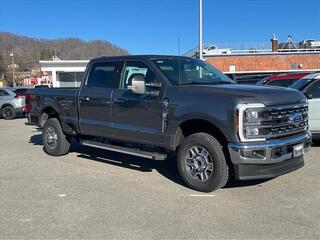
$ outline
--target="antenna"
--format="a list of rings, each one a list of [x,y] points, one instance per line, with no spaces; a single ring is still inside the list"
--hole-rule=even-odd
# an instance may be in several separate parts
[[[181,84],[180,85],[181,80],[180,78],[181,73],[180,75],[181,67],[181,62],[180,47],[180,37],[178,37],[178,64],[179,62],[178,67],[178,82],[180,86]]]
[[[199,59],[202,60],[203,60],[203,25],[202,21],[203,23],[202,10],[202,0],[199,0]]]

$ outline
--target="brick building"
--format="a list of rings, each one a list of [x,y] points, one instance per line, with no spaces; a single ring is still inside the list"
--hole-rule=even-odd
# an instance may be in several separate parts
[[[214,55],[205,57],[206,61],[211,64],[223,72],[229,74],[233,73],[238,74],[263,73],[276,73],[283,72],[306,71],[320,71],[320,52],[276,52],[274,53],[257,53],[218,55]]]

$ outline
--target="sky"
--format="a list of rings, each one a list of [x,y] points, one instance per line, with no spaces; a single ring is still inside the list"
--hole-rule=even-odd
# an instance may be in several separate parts
[[[0,31],[4,31],[31,37],[49,39],[72,37],[80,38],[86,41],[98,39],[109,41],[118,46],[126,49],[132,54],[178,54],[178,39],[180,39],[180,52],[184,53],[198,45],[199,0],[86,0],[0,0]],[[280,41],[285,41],[290,34],[296,42],[306,39],[320,39],[320,0],[203,0],[203,38],[205,43],[269,42],[274,33]]]

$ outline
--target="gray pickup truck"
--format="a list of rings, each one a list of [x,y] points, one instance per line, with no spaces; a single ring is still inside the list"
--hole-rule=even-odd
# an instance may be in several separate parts
[[[209,192],[223,187],[231,176],[241,180],[273,178],[304,166],[304,153],[311,147],[311,136],[308,130],[308,104],[305,96],[299,91],[281,88],[243,85],[238,85],[210,65],[197,59],[173,56],[123,56],[121,57],[102,57],[91,60],[88,65],[80,88],[35,89],[30,91],[30,100],[28,104],[31,110],[28,116],[29,124],[34,124],[43,128],[43,137],[44,151],[50,155],[59,156],[68,153],[72,137],[84,145],[156,160],[165,160],[170,153],[175,153],[180,174],[186,185],[199,191]]]

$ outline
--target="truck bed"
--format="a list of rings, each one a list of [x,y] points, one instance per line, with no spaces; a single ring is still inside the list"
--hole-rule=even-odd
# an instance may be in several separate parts
[[[31,110],[35,118],[30,120],[37,125],[42,125],[40,115],[43,110],[47,108],[52,108],[59,114],[59,118],[67,124],[77,128],[78,126],[77,99],[77,95],[80,88],[40,88],[36,89],[32,89],[27,92],[32,96],[30,99],[30,104]]]

